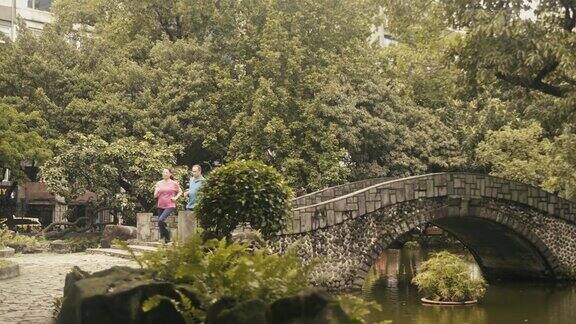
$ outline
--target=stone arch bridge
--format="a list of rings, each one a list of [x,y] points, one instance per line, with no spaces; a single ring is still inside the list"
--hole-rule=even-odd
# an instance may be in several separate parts
[[[370,179],[318,191],[295,199],[292,219],[285,231],[275,239],[279,250],[283,251],[294,242],[298,242],[297,247],[300,255],[306,259],[315,259],[319,262],[316,281],[332,289],[360,289],[364,279],[373,263],[383,251],[395,243],[402,242],[413,229],[421,228],[430,223],[440,227],[456,236],[472,253],[488,281],[512,279],[576,279],[576,203],[564,199],[535,187],[486,175],[463,173],[436,173],[397,179]]]

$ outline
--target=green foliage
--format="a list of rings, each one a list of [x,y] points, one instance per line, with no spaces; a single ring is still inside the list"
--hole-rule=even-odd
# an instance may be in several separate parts
[[[359,0],[234,1],[148,0],[144,1],[60,0],[53,3],[55,22],[38,37],[23,28],[17,40],[0,46],[3,59],[0,63],[0,96],[11,96],[22,112],[39,112],[47,123],[46,138],[74,143],[77,133],[111,144],[124,138],[141,139],[148,131],[166,143],[179,143],[183,150],[172,150],[180,165],[207,161],[260,160],[280,171],[293,188],[310,190],[371,176],[404,175],[457,167],[462,163],[455,135],[430,107],[441,107],[447,95],[434,92],[453,91],[454,85],[445,85],[441,69],[433,81],[423,63],[418,69],[418,81],[409,92],[393,86],[398,76],[384,67],[395,58],[366,43],[380,1]],[[90,190],[125,195],[117,191],[118,187],[106,180],[109,174],[104,171]],[[66,146],[55,145],[54,155],[69,155]],[[400,75],[410,63],[405,59],[396,71]],[[110,161],[99,159],[103,168],[116,168]],[[140,205],[146,199],[135,189]],[[415,40],[425,39],[423,30]],[[422,94],[422,98],[409,98],[415,94]]]
[[[144,312],[148,312],[159,306],[162,302],[166,302],[171,303],[174,307],[183,317],[186,323],[192,324],[193,323],[198,323],[198,320],[204,320],[206,315],[204,311],[194,307],[190,299],[182,293],[180,291],[176,290],[179,296],[179,301],[165,296],[160,295],[156,295],[151,297],[144,301],[142,305],[142,309]]]
[[[409,241],[404,244],[404,248],[411,249],[419,249],[420,247],[420,243],[417,241]]]
[[[271,254],[264,250],[258,250],[254,251],[245,244],[227,243],[225,239],[203,241],[202,234],[197,233],[183,243],[176,243],[172,248],[162,248],[155,252],[146,253],[142,256],[132,255],[141,266],[154,272],[159,279],[189,285],[201,300],[204,305],[209,305],[223,297],[230,297],[240,300],[245,300],[257,298],[269,303],[279,298],[290,296],[295,294],[308,286],[308,280],[309,266],[304,266],[293,251],[283,255]],[[190,318],[200,318],[204,316],[203,311],[192,307],[185,297],[179,301],[173,301],[181,312]],[[157,297],[145,302],[145,310],[157,306],[161,297]],[[123,245],[125,249],[130,250],[127,245]]]
[[[4,229],[0,229],[0,246],[6,246],[14,248],[18,252],[34,252],[43,251],[47,249],[49,242],[42,238],[33,236],[21,235],[12,231]]]
[[[290,297],[309,287],[308,279],[312,264],[304,266],[293,249],[284,254],[272,254],[266,249],[253,249],[242,243],[228,243],[225,239],[203,241],[201,233],[196,233],[183,243],[175,242],[173,246],[168,248],[164,247],[155,252],[147,252],[140,256],[134,254],[125,242],[115,242],[131,253],[133,258],[144,268],[153,271],[158,279],[187,285],[197,294],[205,308],[224,297],[230,297],[237,300],[259,299],[269,304],[281,298]],[[380,307],[374,302],[365,301],[361,298],[348,295],[339,295],[336,300],[354,323],[365,323],[371,312],[379,311]],[[176,309],[191,323],[205,318],[205,311],[192,306],[190,300],[181,294],[180,299],[175,300],[161,296],[155,296],[145,301],[143,310],[148,311],[156,307],[163,301],[173,303]]]
[[[37,131],[44,126],[44,122],[37,111],[29,114],[19,112],[14,106],[0,102],[0,167],[10,168],[16,172],[20,171],[20,163],[23,161],[31,161],[36,160],[40,162],[49,156],[50,152],[45,141]],[[23,174],[17,173],[19,177]]]
[[[219,237],[227,236],[241,223],[250,223],[251,227],[261,231],[263,235],[267,236],[276,234],[282,229],[289,214],[292,192],[281,175],[272,167],[257,161],[235,161],[218,168],[209,174],[200,190],[196,210],[201,224],[204,229],[215,234]]]
[[[382,310],[379,304],[373,301],[367,301],[359,297],[351,295],[346,294],[342,294],[337,297],[337,301],[344,311],[352,321],[350,323],[360,324],[369,322],[369,316],[374,313]],[[391,321],[380,321],[379,324],[391,323]]]
[[[576,178],[574,172],[576,161],[574,157],[576,142],[576,134],[565,134],[549,140],[543,136],[543,130],[539,123],[533,122],[525,127],[515,128],[504,126],[501,130],[489,132],[487,138],[477,146],[477,154],[479,162],[490,166],[492,175],[531,184],[553,192],[558,192],[561,196],[571,199],[576,199]]]
[[[573,37],[576,24],[576,4],[572,1],[546,1],[530,2],[518,0],[501,1],[495,0],[486,1],[446,0],[447,15],[455,27],[465,27],[468,31],[459,52],[461,66],[471,72],[470,76],[481,81],[492,80],[502,82],[508,86],[519,87],[551,96],[562,98],[573,97],[576,89],[573,78],[575,69],[573,51],[569,40]]]
[[[87,184],[104,205],[131,210],[151,207],[150,188],[143,189],[143,183],[156,178],[149,173],[160,166],[154,152],[160,152],[169,164],[189,165],[194,163],[248,159],[260,160],[280,171],[292,188],[309,191],[347,181],[379,176],[401,176],[458,169],[487,172],[490,164],[478,160],[476,148],[489,133],[509,124],[513,128],[525,127],[527,120],[540,122],[543,138],[555,144],[546,157],[563,167],[546,180],[546,187],[574,196],[570,146],[576,123],[573,40],[576,11],[573,1],[532,1],[533,12],[528,14],[526,1],[400,0],[189,1],[179,0],[112,1],[106,0],[58,0],[53,3],[55,21],[38,36],[22,27],[15,42],[0,43],[0,97],[21,116],[32,116],[35,124],[46,123],[34,132],[53,145],[54,156],[68,161],[75,150],[82,152],[77,133],[89,139],[87,148],[116,147],[115,159],[93,155],[99,170],[85,176],[74,170],[57,171],[53,161],[45,175],[57,193],[75,196]],[[17,167],[22,159],[44,160],[46,155],[45,145],[15,149],[0,141],[0,163]],[[399,43],[382,49],[367,42],[373,24],[382,25]],[[141,145],[146,156],[154,156],[147,164],[134,157]],[[66,186],[73,174],[85,179]],[[69,168],[92,169],[81,163],[71,163]],[[121,185],[111,180],[115,174],[121,174]],[[132,176],[141,172],[142,185]],[[142,141],[148,132],[156,138]]]
[[[412,280],[419,290],[426,298],[439,301],[456,301],[460,302],[478,299],[484,296],[486,284],[482,278],[476,279],[472,278],[467,264],[458,256],[445,251],[437,253],[432,254],[431,258],[421,264],[418,274]]]
[[[548,170],[551,162],[549,154],[551,146],[549,141],[542,139],[542,129],[538,123],[532,123],[525,128],[519,129],[513,129],[509,126],[504,126],[501,130],[488,132],[486,140],[478,145],[477,150],[477,156],[480,163],[491,163],[491,174],[505,178],[535,185],[541,184],[548,176],[542,170]]]
[[[7,260],[0,259],[0,269],[2,269],[2,268],[11,266],[15,264],[14,262]]]
[[[66,237],[64,240],[70,247],[71,252],[82,252],[89,248],[97,248],[100,243],[100,235],[89,235],[85,233],[81,235],[75,235],[70,237]]]
[[[52,318],[55,319],[57,318],[61,310],[62,305],[64,297],[54,297],[52,304],[53,308],[52,313]]]
[[[196,234],[182,244],[177,244],[172,248],[162,249],[157,252],[145,254],[139,261],[147,268],[155,272],[159,278],[173,282],[189,284],[202,300],[209,304],[225,296],[244,300],[248,299],[257,298],[267,302],[271,302],[279,298],[294,295],[307,286],[307,276],[309,268],[302,265],[300,259],[292,252],[282,255],[268,253],[264,250],[251,251],[247,245],[235,243],[227,243],[225,239],[219,240],[210,240],[203,243],[201,234]]]
[[[69,201],[89,191],[95,193],[98,200],[93,202],[97,206],[112,207],[122,210],[126,218],[132,217],[137,210],[143,208],[148,211],[151,207],[153,200],[153,185],[161,176],[161,172],[163,168],[169,167],[175,163],[175,156],[181,147],[177,145],[168,145],[163,140],[159,140],[148,134],[143,139],[129,138],[120,139],[109,143],[96,136],[77,134],[68,140],[62,140],[57,143],[56,150],[60,153],[47,161],[42,168],[42,175],[50,191],[60,195]]]

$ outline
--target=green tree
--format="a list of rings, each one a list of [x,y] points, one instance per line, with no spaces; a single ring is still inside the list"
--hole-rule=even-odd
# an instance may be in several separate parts
[[[12,170],[18,178],[24,178],[25,176],[21,169],[21,163],[34,161],[41,162],[50,156],[51,153],[46,142],[37,131],[45,125],[39,113],[35,112],[30,114],[21,113],[11,105],[0,102],[0,167]]]
[[[179,165],[211,161],[230,161],[242,158],[259,159],[281,171],[293,188],[308,190],[372,176],[403,175],[458,168],[463,162],[457,131],[449,127],[452,98],[455,86],[443,80],[453,78],[454,68],[444,68],[442,41],[429,42],[425,36],[428,31],[442,35],[440,22],[431,20],[438,14],[429,14],[417,33],[405,32],[403,37],[409,45],[386,51],[367,43],[379,1],[323,1],[302,0],[283,2],[267,0],[241,1],[159,1],[60,0],[54,2],[55,22],[38,37],[24,30],[15,42],[0,45],[4,59],[0,64],[0,95],[18,102],[18,109],[23,112],[37,111],[48,122],[45,138],[74,142],[69,134],[79,133],[110,144],[127,137],[139,139],[149,132],[168,144],[182,145],[182,152],[175,156]],[[435,54],[429,58],[421,53],[411,64],[410,51]],[[54,155],[67,154],[63,147],[57,146]],[[403,72],[409,66],[415,67],[412,74]]]
[[[480,162],[490,167],[491,174],[509,179],[531,184],[558,193],[562,196],[571,199],[576,198],[576,178],[574,174],[576,167],[576,162],[573,155],[576,145],[576,136],[572,134],[564,134],[551,141],[543,136],[543,128],[536,122],[532,122],[524,127],[514,128],[506,126],[497,131],[489,132],[486,140],[480,143],[477,148],[478,157]]]
[[[109,143],[96,136],[77,134],[68,139],[60,141],[56,144],[56,150],[60,153],[47,161],[42,168],[42,174],[50,191],[63,197],[68,201],[72,200],[88,191],[95,193],[96,197],[95,205],[101,207],[115,208],[123,212],[126,220],[133,221],[135,212],[142,209],[150,211],[153,207],[153,193],[154,183],[159,179],[163,168],[171,167],[176,162],[175,157],[182,148],[177,145],[169,145],[165,142],[148,134],[142,140],[129,137]]]
[[[542,138],[543,128],[537,123],[533,123],[524,128],[514,129],[509,126],[504,126],[501,130],[488,132],[486,140],[478,145],[477,150],[478,158],[481,163],[489,163],[491,166],[491,174],[497,176],[505,178],[535,185],[541,185],[548,177],[547,172],[552,162],[550,157],[551,143],[547,140]]]
[[[220,238],[227,236],[241,224],[248,223],[255,229],[260,231],[264,236],[272,236],[280,232],[288,221],[292,192],[281,175],[274,168],[257,161],[234,161],[213,171],[207,178],[199,193],[198,202],[195,209],[203,228]]]
[[[576,83],[574,77],[576,70],[573,41],[576,18],[576,2],[571,0],[563,1],[523,1],[519,0],[499,1],[494,0],[483,1],[444,0],[447,10],[447,16],[454,27],[466,30],[465,37],[456,50],[458,66],[465,70],[469,93],[476,93],[485,90],[493,92],[509,100],[515,101],[517,110],[528,119],[538,119],[549,134],[560,135],[567,126],[572,127],[576,121],[575,107]]]

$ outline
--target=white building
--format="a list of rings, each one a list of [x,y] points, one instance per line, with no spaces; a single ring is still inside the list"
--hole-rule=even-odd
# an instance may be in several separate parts
[[[368,38],[368,44],[377,44],[381,46],[381,47],[385,47],[396,44],[398,42],[387,32],[386,27],[387,21],[384,9],[383,7],[380,7],[379,12],[376,16],[380,21],[379,25],[372,26],[372,34]]]
[[[52,22],[52,15],[50,12],[52,0],[0,0],[0,33],[3,33],[11,39],[14,40],[18,33],[17,29],[18,19],[22,19],[30,30],[40,32],[46,24]]]

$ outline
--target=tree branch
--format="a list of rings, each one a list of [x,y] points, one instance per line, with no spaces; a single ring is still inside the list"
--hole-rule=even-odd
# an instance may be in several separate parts
[[[512,84],[534,90],[539,91],[546,94],[562,98],[566,96],[566,89],[543,82],[537,79],[536,78],[532,80],[516,76],[507,75],[500,72],[498,72],[495,74],[497,78]]]
[[[565,1],[561,1],[563,7],[564,7],[565,11],[563,27],[565,30],[571,32],[576,26],[576,7],[573,2]]]
[[[160,26],[164,32],[168,37],[170,41],[174,42],[177,38],[173,33],[167,21],[163,19],[163,17],[161,13],[157,7],[154,7],[153,9],[157,16]]]
[[[557,59],[552,59],[543,66],[533,79],[525,78],[518,76],[509,75],[499,72],[496,73],[496,77],[499,79],[515,85],[542,92],[543,93],[557,97],[566,97],[567,89],[563,87],[552,85],[543,81],[548,75],[556,70],[560,63]],[[561,27],[570,33],[576,26],[576,7],[573,1],[560,1],[565,10],[564,19]]]
[[[119,174],[118,178],[118,182],[121,188],[123,189],[129,194],[134,197],[135,197],[142,207],[146,210],[150,210],[153,206],[146,198],[136,194],[134,192],[132,184],[130,183],[121,176]]]
[[[553,60],[547,62],[543,68],[538,72],[534,80],[535,82],[539,82],[541,83],[544,78],[549,74],[555,70],[559,65],[559,63],[557,60],[553,59]]]

